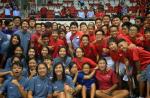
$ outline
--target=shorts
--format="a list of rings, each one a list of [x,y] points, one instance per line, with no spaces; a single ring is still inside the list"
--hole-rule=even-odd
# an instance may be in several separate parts
[[[140,81],[146,81],[146,80],[150,81],[150,64],[149,64],[146,69],[142,71],[140,75],[141,75],[139,82]]]

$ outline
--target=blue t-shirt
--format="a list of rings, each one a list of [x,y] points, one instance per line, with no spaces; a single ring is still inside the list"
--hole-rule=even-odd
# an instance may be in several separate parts
[[[72,78],[70,76],[66,75],[66,80],[65,81],[59,80],[58,80],[54,82],[52,82],[52,86],[53,92],[58,91],[59,92],[63,92],[64,90],[64,84],[68,85],[72,88],[74,89],[75,87],[74,88],[74,83],[72,82]]]
[[[33,98],[47,98],[48,94],[52,94],[52,88],[51,83],[48,77],[40,78],[42,77],[36,76],[32,78],[29,82],[29,86],[28,91],[32,91],[33,95]]]
[[[4,82],[4,83],[0,88],[0,93],[6,93],[6,95],[7,97],[5,98],[22,98],[22,96],[18,88],[15,84],[12,83],[12,79],[14,78],[9,78],[9,79]],[[27,90],[28,86],[28,82],[29,82],[27,78],[23,77],[20,77],[22,78],[18,81],[24,88],[24,90]]]
[[[84,79],[84,74],[85,76],[84,72],[79,72],[77,78],[77,83],[82,84],[80,85],[85,85],[88,91],[89,90],[91,89],[91,86],[94,82],[95,84],[95,77],[93,77],[90,79]]]

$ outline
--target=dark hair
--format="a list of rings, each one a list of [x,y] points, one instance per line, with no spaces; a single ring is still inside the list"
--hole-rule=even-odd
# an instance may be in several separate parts
[[[33,58],[29,58],[29,55],[28,54],[30,49],[33,49],[36,53],[35,48],[33,47],[29,47],[27,51],[27,55],[26,59],[27,63],[30,59],[34,59]],[[35,55],[34,60],[36,58],[36,54],[35,52]]]
[[[129,22],[124,22],[122,25],[122,27],[126,26],[129,30],[131,25],[133,25]]]
[[[115,38],[114,37],[110,37],[107,44],[108,45],[112,42],[116,43],[117,45],[117,42]]]
[[[95,36],[97,33],[98,32],[102,32],[102,35],[105,35],[105,32],[101,29],[95,31]]]
[[[21,17],[19,16],[14,16],[13,19],[14,20],[18,18],[18,20],[19,18],[21,22]]]
[[[14,64],[13,62],[11,67],[12,69],[14,65],[16,65],[22,68],[23,70],[23,65],[19,62],[14,62]]]
[[[46,28],[48,28],[52,27],[52,23],[50,22],[46,22],[45,25]]]
[[[110,15],[104,15],[103,18],[106,17],[110,18]]]
[[[70,27],[74,25],[74,26],[78,27],[78,23],[75,21],[70,23]]]
[[[137,19],[141,21],[142,22],[145,20],[140,16],[138,16],[138,18],[137,16],[135,20],[137,20]]]
[[[89,40],[89,36],[85,34],[83,35],[82,35],[81,39],[82,41],[83,37],[87,37]]]
[[[35,26],[40,25],[41,26],[43,24],[39,23],[36,23]]]
[[[7,27],[12,21],[11,19],[6,19],[4,22],[4,23]]]
[[[41,50],[41,52],[43,48],[46,48],[48,50],[48,54],[50,54],[50,50],[49,50],[48,46],[43,46]]]
[[[21,26],[24,22],[27,22],[29,24],[28,20],[22,20],[21,22]]]
[[[57,29],[55,30],[53,30],[52,33],[57,32],[57,34],[59,34],[59,30]]]
[[[12,63],[16,57],[17,58],[19,59],[19,62],[21,62],[21,58],[18,57],[14,55],[13,57],[12,55],[11,62]]]
[[[97,18],[96,17],[95,22],[98,20],[102,21],[102,19],[101,18]]]
[[[122,42],[126,42],[126,40],[124,39],[120,39],[117,41],[117,45],[118,44]]]
[[[123,19],[123,18],[127,17],[130,21],[130,16],[129,15],[125,15],[123,16],[122,17],[122,21]]]
[[[55,68],[59,65],[61,65],[63,70],[62,75],[62,80],[65,81],[66,80],[65,69],[62,63],[60,62],[59,62],[55,64],[53,68],[53,77],[52,82],[53,82],[57,81],[57,77],[55,72]]]
[[[49,36],[47,33],[43,33],[45,34],[42,34],[42,39],[46,37],[50,37]]]
[[[22,46],[16,46],[14,50],[15,53],[16,48],[20,47],[22,51],[21,59],[22,58],[24,58],[24,53],[23,55],[24,50]],[[14,55],[16,54],[14,53],[13,53]]]
[[[46,64],[44,63],[39,63],[37,67],[36,66],[36,70],[39,76],[39,74],[38,69],[40,65],[44,65],[46,68],[48,73],[48,68]]]
[[[74,62],[70,62],[68,67],[70,71],[74,64],[78,65]]]
[[[88,25],[84,22],[81,22],[80,24],[80,28],[82,25],[86,25],[86,26]]]
[[[29,22],[31,20],[36,21],[35,17],[30,17]]]
[[[1,26],[3,22],[1,18],[0,20],[0,24]]]
[[[46,27],[45,22],[44,24],[42,21],[41,26],[44,25],[44,27]]]
[[[150,28],[146,28],[144,31],[144,35],[145,34],[148,32],[150,32]]]
[[[66,30],[62,29],[60,29],[58,30],[59,34],[62,32],[64,32],[66,35]]]
[[[138,32],[139,32],[140,28],[138,25],[134,24],[133,24],[129,27],[131,28],[132,27],[136,27]]]
[[[107,60],[105,58],[101,57],[102,58],[99,58],[98,62],[102,60],[105,61],[105,62],[107,66]]]
[[[118,27],[115,25],[113,25],[109,27],[110,29],[114,27],[117,28],[118,31]]]
[[[82,68],[86,65],[88,65],[91,69],[91,64],[87,62],[83,64],[82,63]]]

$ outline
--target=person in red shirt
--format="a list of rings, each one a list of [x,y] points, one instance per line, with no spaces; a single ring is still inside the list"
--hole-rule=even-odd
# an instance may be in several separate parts
[[[50,39],[49,46],[48,46],[51,52],[51,56],[52,58],[56,58],[58,55],[58,51],[60,47],[65,45],[63,40],[59,39],[58,30],[54,30],[52,33],[52,38]]]
[[[150,51],[150,28],[146,28],[144,32],[144,38],[145,36],[144,41],[144,45],[143,45],[145,50]]]
[[[46,7],[42,7],[40,10],[41,18],[46,18],[47,14],[46,16],[48,9]]]
[[[93,44],[95,48],[97,53],[96,52],[97,56],[97,61],[101,56],[102,58],[103,52],[106,53],[107,51],[106,46],[107,48],[107,42],[104,37],[105,37],[105,35],[104,31],[100,30],[96,30],[98,31],[95,31],[96,39],[92,44]]]
[[[83,49],[79,47],[79,49],[78,47],[75,51],[76,57],[72,59],[74,60],[71,60],[77,64],[77,67],[80,72],[82,69],[82,65],[85,63],[89,63],[91,66],[91,68],[95,68],[97,64],[92,60],[83,56],[84,54]]]
[[[135,69],[137,70],[133,70],[137,73],[135,73],[136,75],[136,77],[139,83],[139,92],[141,97],[143,98],[144,94],[144,89],[145,81],[148,80],[148,86],[150,82],[149,82],[150,80],[149,75],[150,69],[149,65],[150,67],[150,52],[147,51],[140,47],[132,47],[132,48],[128,46],[128,44],[124,39],[120,39],[118,42],[118,47],[122,50],[124,55],[123,55],[124,57],[129,59],[130,63],[131,64],[135,65]],[[148,89],[149,91],[149,87],[147,87]],[[148,91],[147,96],[149,93]]]
[[[81,37],[81,41],[80,46],[83,50],[84,52],[84,56],[91,59],[92,60],[96,62],[97,62],[96,56],[97,54],[96,55],[96,50],[93,44],[91,44],[89,40],[89,36],[88,35],[84,35]],[[92,54],[92,55],[91,56],[91,54]]]
[[[139,32],[139,27],[136,25],[131,25],[129,31],[129,40],[134,44],[138,46],[143,46],[143,42],[144,38],[142,34],[140,33]]]
[[[88,40],[91,42],[95,41],[96,37],[95,36],[95,32],[94,34],[95,30],[95,24],[91,22],[88,24],[88,34],[90,39]]]
[[[40,46],[41,46],[39,42],[39,40],[40,40],[42,35],[41,32],[42,32],[41,29],[41,24],[40,23],[36,23],[36,32],[32,34],[31,39],[31,47],[34,47],[36,49],[36,53],[39,57],[40,51]]]
[[[117,85],[119,81],[118,82],[117,76],[113,70],[107,67],[107,63],[105,58],[102,58],[98,60],[98,70],[96,72],[96,79],[98,87],[98,90],[96,90],[96,96],[99,98],[99,97],[102,98],[123,98],[127,97],[129,93],[128,92],[127,90],[116,90],[118,85]]]
[[[110,22],[110,18],[111,20],[110,15],[105,15],[102,20],[103,24],[108,26],[109,28]]]
[[[83,33],[88,35],[88,27],[86,23],[85,22],[81,22],[80,25],[80,31],[83,32]]]

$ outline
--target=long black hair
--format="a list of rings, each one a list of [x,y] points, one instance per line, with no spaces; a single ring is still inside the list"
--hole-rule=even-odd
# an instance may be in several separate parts
[[[53,68],[53,77],[52,82],[53,82],[57,81],[57,77],[55,71],[56,67],[59,65],[61,65],[63,70],[62,75],[62,81],[65,81],[66,80],[65,69],[62,63],[60,62],[59,62],[55,64]]]

